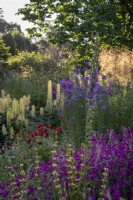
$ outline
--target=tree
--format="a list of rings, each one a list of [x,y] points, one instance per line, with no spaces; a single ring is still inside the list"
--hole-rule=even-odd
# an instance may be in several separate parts
[[[83,63],[85,59],[87,59],[88,55],[91,54],[91,50],[93,46],[96,34],[98,33],[99,37],[99,41],[100,45],[106,45],[116,47],[126,46],[132,49],[133,47],[132,37],[133,31],[133,0],[70,0],[65,1],[63,0],[50,0],[46,1],[42,0],[30,0],[30,3],[25,5],[25,7],[20,9],[19,10],[18,14],[23,14],[23,19],[32,22],[36,25],[33,29],[29,29],[29,33],[32,35],[36,35],[42,31],[46,33],[52,43],[62,44],[66,42],[73,44],[73,49],[76,49],[79,53],[80,62]]]
[[[45,53],[46,50],[49,45],[49,43],[43,38],[40,39],[40,40],[36,42],[36,43],[38,47],[39,52],[44,53]]]
[[[6,33],[8,34],[4,34],[2,37],[3,40],[6,46],[9,47],[9,52],[11,55],[15,55],[17,52],[15,41],[11,33]]]
[[[12,22],[10,23],[9,23],[4,19],[3,12],[2,8],[0,8],[0,35],[2,35],[10,33],[15,30],[17,30],[21,32],[21,28],[20,25],[17,24]]]
[[[2,38],[2,39],[7,47],[9,47],[9,53],[12,55],[14,55],[18,53],[18,51],[37,51],[38,49],[37,45],[33,43],[32,43],[31,39],[25,36],[21,29],[20,25],[19,25],[15,23],[10,23],[6,22],[6,21],[3,17],[3,11],[0,7],[0,34]]]
[[[9,55],[9,48],[5,46],[4,42],[0,36],[0,61],[6,61]]]
[[[12,36],[15,42],[17,50],[20,51],[26,51],[30,52],[33,51],[37,51],[38,49],[37,45],[32,42],[31,39],[25,36],[24,33],[23,33],[19,31],[13,31],[12,34]]]

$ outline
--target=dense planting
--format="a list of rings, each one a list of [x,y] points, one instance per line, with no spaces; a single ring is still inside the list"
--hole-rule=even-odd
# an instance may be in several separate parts
[[[66,199],[84,199],[84,195],[85,196],[89,195],[93,199],[97,199],[102,191],[102,186],[106,181],[105,187],[106,189],[104,195],[106,200],[111,196],[115,200],[119,199],[121,196],[127,199],[132,199],[133,195],[132,190],[133,186],[132,182],[133,176],[132,177],[133,163],[132,147],[133,145],[133,132],[130,128],[122,127],[118,135],[112,130],[108,130],[107,135],[103,136],[97,133],[92,133],[91,138],[91,149],[83,143],[79,149],[74,151],[74,147],[70,144],[68,144],[66,149],[58,147],[55,142],[53,146],[52,154],[53,159],[48,162],[43,161],[39,162],[39,157],[35,156],[34,167],[24,170],[23,164],[11,168],[12,174],[9,181],[0,185],[0,194],[1,198],[9,199],[15,195],[16,195],[16,199],[22,195],[24,199],[54,199],[55,195],[57,197],[55,199],[62,199],[63,196],[65,200]],[[104,183],[104,173],[103,175],[105,169],[107,169],[107,177]],[[75,195],[75,189],[77,190]]]
[[[35,38],[30,39],[21,31],[21,27],[15,23],[9,23],[4,19],[2,7],[0,9],[0,89],[1,93],[0,98],[0,200],[15,200],[133,200],[133,81],[132,58],[132,11],[133,6],[131,1],[99,1],[95,0],[91,1],[83,1],[31,0],[24,8],[19,9],[17,15],[22,14],[24,19],[34,23],[34,28],[28,30],[29,34]]]
[[[121,197],[125,199],[133,199],[133,194],[132,192],[133,186],[132,182],[133,178],[132,174],[133,166],[133,153],[132,149],[133,143],[133,133],[132,114],[133,95],[131,87],[123,87],[106,80],[106,76],[102,76],[101,83],[97,77],[92,93],[90,93],[90,87],[92,78],[92,74],[88,76],[79,76],[77,68],[75,70],[76,74],[68,80],[63,79],[57,84],[52,84],[52,80],[48,82],[47,93],[47,99],[45,106],[39,107],[33,104],[30,95],[24,96],[19,100],[11,98],[4,90],[0,99],[1,129],[0,136],[0,160],[1,164],[0,175],[0,198],[5,199],[48,199],[62,199],[71,200],[88,199],[108,199],[119,200]]]

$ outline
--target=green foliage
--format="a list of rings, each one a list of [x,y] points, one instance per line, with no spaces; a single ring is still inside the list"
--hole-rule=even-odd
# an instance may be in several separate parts
[[[24,67],[29,66],[33,68],[34,70],[38,70],[39,71],[40,69],[43,74],[45,70],[49,70],[50,68],[55,67],[55,64],[53,59],[44,55],[40,53],[30,52],[32,53],[28,52],[26,52],[22,51],[24,52],[19,52],[18,55],[17,55],[13,57],[9,58],[8,63],[9,61],[9,66],[13,68],[21,69],[21,67]]]
[[[4,42],[0,36],[0,61],[6,61],[10,54],[9,53],[9,47],[6,47],[5,43]]]
[[[43,113],[40,117],[39,115],[38,121],[46,125],[52,124],[54,127],[60,127],[61,123],[60,125],[60,121],[58,113],[56,109],[57,108],[53,108],[52,112],[50,115],[45,108],[44,110],[44,115]]]
[[[29,31],[32,35],[36,35],[42,32],[46,32],[49,39],[52,43],[62,44],[69,41],[72,45],[73,49],[77,49],[78,55],[76,59],[79,59],[79,64],[82,68],[88,56],[93,54],[92,49],[96,34],[98,33],[99,37],[100,45],[104,45],[116,47],[126,46],[132,49],[132,39],[133,27],[132,23],[133,19],[133,5],[132,1],[124,1],[120,0],[116,1],[112,0],[106,1],[107,0],[99,1],[100,0],[80,1],[82,0],[74,1],[69,0],[67,1],[58,1],[54,0],[47,1],[39,0],[34,0],[27,4],[26,4],[24,8],[19,9],[19,14],[23,14],[23,19],[34,23],[35,27]]]
[[[37,152],[39,156],[41,161],[46,161],[47,162],[51,159],[52,155],[51,150],[53,141],[45,141],[45,143],[44,141],[42,145],[38,145],[37,150]]]

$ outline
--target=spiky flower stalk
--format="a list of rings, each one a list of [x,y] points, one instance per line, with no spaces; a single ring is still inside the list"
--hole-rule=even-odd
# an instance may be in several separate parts
[[[87,106],[87,110],[86,119],[86,136],[85,134],[86,140],[85,139],[86,143],[86,144],[91,150],[92,144],[92,139],[91,135],[93,130],[93,118],[94,114],[93,116],[94,111],[94,107],[91,108],[88,104]]]
[[[5,92],[6,91],[2,90],[1,91],[2,98],[5,98]]]
[[[22,98],[20,98],[20,103],[19,101],[20,107],[20,113],[24,113],[25,109],[24,99]]]
[[[60,105],[62,110],[64,109],[64,93],[61,93],[60,101]]]
[[[52,152],[51,150],[52,154],[53,160],[52,158],[53,165],[52,163],[53,169],[53,174],[52,172],[54,179],[54,183],[55,189],[58,195],[59,200],[63,200],[64,198],[62,193],[61,184],[59,182],[59,174],[57,168],[58,166],[56,162],[57,162],[56,153],[57,155],[57,146],[58,142],[55,142],[52,147]]]
[[[15,123],[16,123],[17,126],[24,125],[25,123],[25,118],[24,114],[19,114]]]
[[[76,195],[77,184],[76,180],[76,176],[77,174],[75,165],[74,152],[73,146],[70,144],[68,144],[67,149],[67,154],[66,152],[67,160],[68,175],[69,183],[69,194],[72,199],[74,195]]]
[[[41,184],[39,178],[39,157],[37,153],[37,149],[35,149],[35,181],[38,192],[38,200],[41,200],[42,198],[40,192],[42,189],[41,185],[40,187]]]
[[[8,106],[8,101],[6,97],[4,98],[5,110],[7,110]]]
[[[82,181],[83,179],[83,182],[85,177],[85,173],[86,159],[86,155],[85,157],[86,152],[86,148],[84,143],[81,144],[82,149],[81,160],[82,160],[81,167],[80,176]]]
[[[97,83],[99,68],[99,44],[98,39],[98,35],[97,33],[96,37],[94,49],[94,54],[92,62],[92,71],[90,83],[90,96],[92,96],[93,91],[95,87],[96,81]]]
[[[28,102],[28,107],[30,104],[31,100],[31,96],[29,95],[27,96]]]
[[[12,115],[11,111],[8,110],[6,116],[7,126],[10,126],[11,124]]]
[[[42,107],[40,107],[40,115],[43,115],[44,113],[44,108]]]
[[[56,98],[53,102],[53,107],[54,105],[57,109],[57,102]]]
[[[15,179],[15,174],[13,173],[14,174],[10,174],[11,190],[11,200],[18,199],[19,199],[19,198],[21,194],[16,190],[18,190],[17,185]]]
[[[0,113],[4,112],[3,111],[2,100],[2,98],[0,98],[0,99]]]
[[[14,130],[12,126],[10,128],[10,139],[12,139],[13,138]]]
[[[10,94],[7,94],[7,98],[8,104],[9,105],[11,101]]]
[[[2,98],[2,110],[5,114],[6,108],[6,103],[5,98]]]
[[[34,119],[35,115],[35,105],[32,105],[31,114],[31,115]]]
[[[60,105],[61,93],[60,95],[61,91],[60,84],[57,84],[56,89],[57,87],[56,92],[56,97],[57,105],[57,109],[61,108],[60,107]]]
[[[29,122],[28,119],[25,119],[24,122],[25,127],[28,127]]]
[[[18,100],[14,99],[13,98],[12,107],[13,115],[16,117],[18,115],[21,108],[20,107]]]
[[[23,199],[26,199],[26,191],[25,187],[26,183],[25,176],[26,178],[26,174],[23,167],[25,166],[22,164],[20,164],[20,170],[21,180],[20,178],[21,186],[21,197],[22,195]]]
[[[5,137],[7,134],[7,130],[5,124],[3,124],[2,127],[2,132]]]
[[[53,104],[52,91],[52,82],[50,79],[48,82],[47,95],[47,99],[46,108],[49,114],[50,113],[52,112]]]
[[[107,187],[107,183],[108,179],[107,181],[108,175],[108,168],[104,168],[104,170],[102,182],[101,189],[100,196],[98,200],[104,200],[105,194]]]
[[[27,97],[25,95],[22,97],[23,99],[24,108],[26,108],[27,104]]]

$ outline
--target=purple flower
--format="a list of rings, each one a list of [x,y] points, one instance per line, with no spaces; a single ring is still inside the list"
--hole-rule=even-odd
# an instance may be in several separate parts
[[[86,61],[85,64],[86,67],[89,67],[90,66],[90,62],[88,61]]]
[[[77,68],[76,67],[73,71],[74,73],[78,75],[79,73],[79,69]]]
[[[105,106],[104,106],[100,109],[104,111],[108,108]]]
[[[86,72],[86,68],[84,68],[86,67],[82,68],[82,72],[85,73]]]
[[[107,76],[103,74],[102,76],[102,80],[104,80],[108,77]]]
[[[119,200],[120,198],[120,192],[119,191],[115,191],[113,194],[113,200]]]

